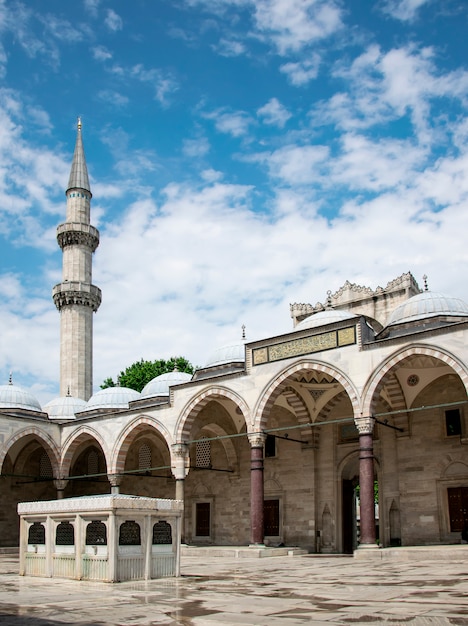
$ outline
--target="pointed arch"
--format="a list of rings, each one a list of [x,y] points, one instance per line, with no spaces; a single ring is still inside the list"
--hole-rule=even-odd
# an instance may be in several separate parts
[[[359,415],[360,409],[359,395],[354,385],[344,373],[339,370],[319,361],[309,361],[301,360],[283,370],[263,391],[255,409],[255,417],[252,432],[258,432],[264,429],[269,412],[280,394],[284,392],[284,384],[287,379],[294,374],[303,370],[316,371],[326,374],[332,377],[342,385],[348,396],[352,405],[354,414]]]
[[[374,411],[376,402],[382,389],[388,380],[388,375],[393,373],[401,364],[406,358],[414,356],[425,356],[434,358],[448,365],[460,378],[468,394],[468,372],[465,366],[453,355],[441,349],[428,345],[420,344],[416,344],[400,350],[387,358],[387,359],[373,374],[366,385],[363,395],[363,415],[372,415]],[[401,408],[407,408],[406,405]]]
[[[52,466],[53,476],[58,478],[60,467],[60,449],[58,445],[49,434],[36,427],[28,427],[16,432],[4,444],[0,453],[0,471],[3,466],[6,456],[13,446],[21,441],[21,439],[28,437],[33,437],[44,447],[49,457]]]
[[[111,456],[111,462],[109,466],[109,473],[119,473],[124,471],[126,458],[130,447],[138,434],[144,430],[148,429],[152,429],[161,436],[161,438],[165,443],[168,449],[169,455],[171,454],[171,446],[173,442],[171,435],[167,428],[158,420],[149,416],[143,415],[139,415],[129,423],[121,432],[114,445]]]
[[[218,399],[229,399],[241,410],[247,427],[250,420],[250,410],[244,399],[236,393],[224,387],[217,386],[207,388],[192,399],[185,407],[182,411],[177,422],[176,429],[176,441],[181,442],[188,440],[190,431],[196,418],[200,412],[210,401]]]
[[[109,452],[104,439],[98,431],[88,425],[84,425],[72,432],[64,444],[62,452],[62,465],[61,469],[63,478],[69,476],[72,460],[79,446],[86,441],[93,439],[100,447],[104,455],[107,469],[109,466]]]

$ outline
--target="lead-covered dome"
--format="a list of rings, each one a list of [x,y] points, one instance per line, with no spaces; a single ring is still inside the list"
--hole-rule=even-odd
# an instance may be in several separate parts
[[[225,345],[218,348],[211,354],[205,365],[205,368],[216,366],[228,363],[240,362],[245,363],[245,339],[240,341]]]
[[[359,317],[358,316],[347,311],[329,308],[309,316],[297,324],[294,330],[302,330],[314,328],[341,321]]]
[[[117,387],[108,387],[97,392],[88,400],[85,410],[97,409],[119,409],[128,408],[131,401],[138,400],[141,396],[139,392],[129,388],[115,386]]]
[[[461,299],[443,294],[429,291],[425,291],[410,298],[398,306],[391,314],[387,322],[387,326],[411,322],[438,316],[453,317],[468,317],[468,305]]]
[[[192,379],[192,374],[176,370],[171,372],[162,374],[152,379],[143,389],[141,393],[141,398],[157,396],[162,396],[169,397],[169,388],[172,386],[182,384],[188,382]]]
[[[27,390],[19,386],[14,384],[10,380],[10,383],[5,385],[0,385],[0,408],[19,409],[24,409],[42,412],[41,406],[38,400]]]
[[[49,420],[71,420],[76,419],[76,413],[86,410],[87,406],[87,401],[68,395],[53,399],[43,407],[44,412],[48,413]]]

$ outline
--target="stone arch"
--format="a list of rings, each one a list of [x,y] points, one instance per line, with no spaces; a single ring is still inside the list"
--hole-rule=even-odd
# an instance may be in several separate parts
[[[32,436],[37,439],[48,453],[51,464],[54,477],[59,477],[60,467],[60,451],[59,447],[49,434],[36,427],[28,427],[16,432],[10,439],[6,441],[0,452],[0,471],[3,466],[6,456],[13,446],[21,441],[21,439]]]
[[[355,387],[346,375],[339,370],[319,361],[306,361],[302,360],[290,366],[281,372],[269,385],[262,393],[255,410],[255,419],[253,425],[253,432],[258,432],[264,429],[269,411],[272,407],[279,395],[284,392],[283,383],[292,375],[302,370],[311,370],[321,372],[333,377],[343,386],[351,402],[354,414],[358,415],[360,411],[359,395]]]
[[[74,454],[80,445],[87,440],[92,439],[99,445],[104,455],[106,463],[106,467],[109,468],[109,453],[103,437],[94,429],[86,425],[81,427],[70,435],[63,446],[62,457],[62,464],[61,469],[62,473],[61,477],[66,478],[69,474]]]
[[[363,415],[372,415],[376,401],[386,381],[386,376],[393,373],[406,358],[413,356],[426,356],[434,358],[444,363],[453,369],[455,373],[459,376],[468,394],[468,372],[465,367],[456,357],[441,349],[429,345],[417,344],[401,350],[388,357],[386,361],[375,371],[366,385],[363,395]]]
[[[283,393],[289,406],[293,409],[299,424],[303,424],[304,428],[300,428],[300,435],[303,440],[306,441],[310,439],[314,436],[309,425],[311,418],[308,408],[300,394],[292,387],[286,387],[283,391]]]
[[[224,438],[218,441],[224,449],[228,461],[229,467],[234,468],[238,467],[237,459],[237,455],[232,439]],[[210,423],[203,426],[203,430],[207,430],[213,432],[217,436],[221,437],[227,434],[225,430],[218,425],[214,423]]]
[[[188,439],[191,428],[196,418],[202,409],[211,401],[221,398],[230,400],[239,407],[243,414],[246,426],[250,420],[250,410],[243,398],[236,393],[226,388],[217,386],[208,388],[203,391],[193,398],[185,407],[181,413],[176,426],[176,442],[183,442]]]
[[[140,415],[130,422],[121,432],[114,446],[111,457],[111,461],[109,473],[120,473],[124,471],[127,454],[136,436],[142,431],[150,428],[160,434],[167,445],[169,454],[171,453],[172,438],[168,430],[160,421],[145,415]]]

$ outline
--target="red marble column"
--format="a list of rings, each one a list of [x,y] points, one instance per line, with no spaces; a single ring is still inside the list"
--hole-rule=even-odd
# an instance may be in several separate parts
[[[262,433],[249,436],[249,440],[251,445],[251,545],[256,546],[262,546],[264,542],[264,477],[263,473],[264,469],[264,443],[265,437]]]
[[[360,546],[366,547],[375,546],[376,542],[375,508],[374,497],[374,474],[373,433],[374,418],[357,418],[356,423],[359,433],[359,473],[360,495]]]

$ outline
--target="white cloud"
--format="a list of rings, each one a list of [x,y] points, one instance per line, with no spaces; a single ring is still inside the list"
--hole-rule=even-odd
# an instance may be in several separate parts
[[[183,143],[183,147],[182,149],[184,154],[189,157],[200,157],[206,155],[210,149],[210,145],[208,139],[205,137],[200,137],[195,139],[185,139]]]
[[[280,54],[285,54],[292,51],[296,51],[315,42],[326,38],[340,30],[342,26],[342,12],[338,3],[332,0],[255,0],[255,19],[258,30],[269,35],[277,47]]]
[[[234,57],[239,56],[246,53],[246,46],[242,42],[232,39],[221,38],[218,44],[215,48],[220,55],[228,57]]]
[[[108,9],[104,22],[108,29],[114,32],[122,30],[123,26],[123,22],[120,16],[112,9]]]
[[[318,54],[312,54],[311,57],[297,62],[290,62],[280,66],[280,71],[285,74],[286,74],[290,83],[295,86],[302,86],[306,84],[317,77],[320,64],[320,58]]]
[[[280,128],[283,128],[287,121],[291,118],[291,114],[283,104],[276,98],[271,98],[269,101],[257,110],[257,115],[263,118],[264,124],[271,124]]]
[[[429,4],[433,0],[385,0],[383,7],[383,11],[389,14],[396,19],[403,21],[413,21],[417,16],[419,9],[425,5]]]
[[[105,61],[111,59],[113,55],[112,54],[105,46],[99,45],[98,46],[94,46],[92,49],[93,58],[99,61]]]
[[[239,111],[231,112],[219,109],[210,113],[205,113],[203,116],[208,119],[214,120],[216,128],[220,132],[229,134],[235,137],[245,136],[248,132],[253,119],[244,111]]]

